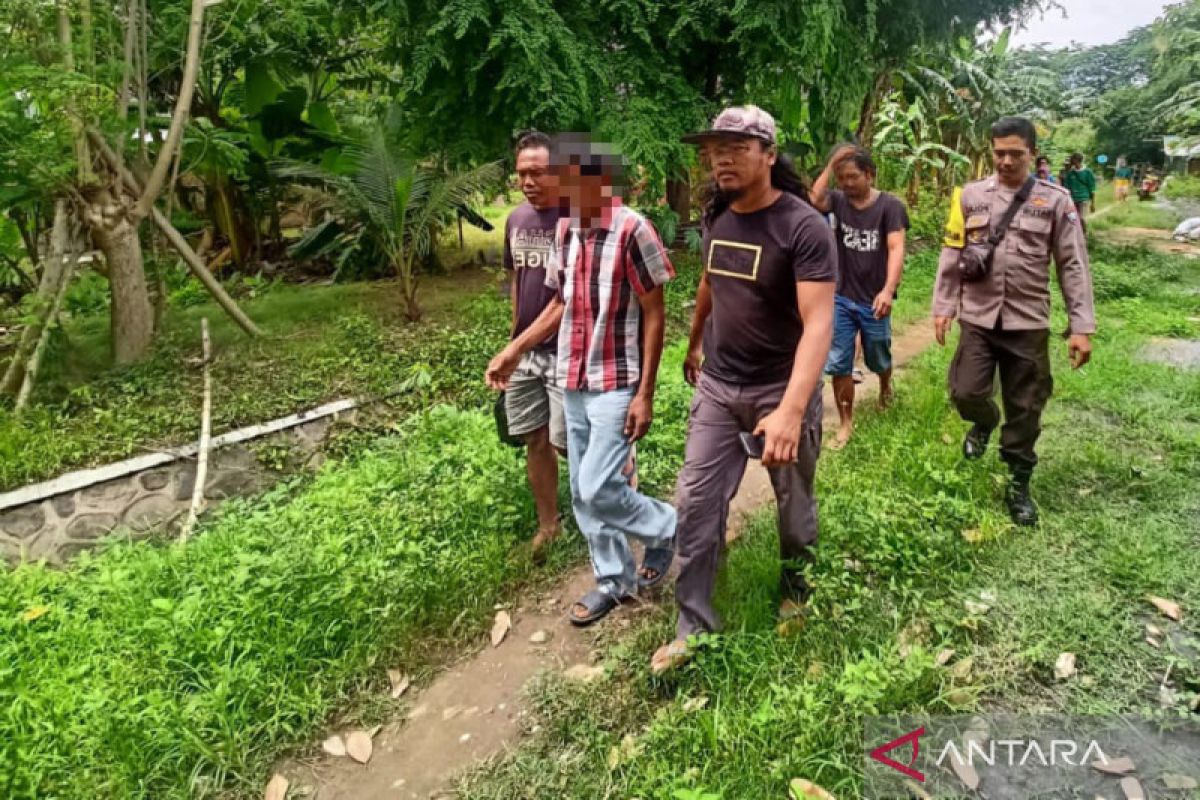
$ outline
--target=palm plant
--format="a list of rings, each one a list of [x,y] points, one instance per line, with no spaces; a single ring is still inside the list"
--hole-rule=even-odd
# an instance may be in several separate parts
[[[290,162],[276,165],[276,172],[286,179],[318,182],[330,196],[333,217],[313,230],[292,249],[295,257],[310,257],[338,251],[364,250],[355,246],[361,243],[384,259],[390,272],[400,281],[406,316],[412,322],[422,318],[418,301],[419,267],[433,251],[440,231],[457,215],[466,211],[473,200],[499,183],[503,175],[499,162],[491,162],[471,170],[451,171],[413,156],[395,137],[389,137],[383,129],[376,129],[359,141],[347,145],[334,171],[313,165]]]
[[[967,157],[938,141],[937,119],[929,119],[920,97],[904,107],[899,96],[894,93],[883,100],[877,115],[874,148],[884,159],[885,181],[896,186],[905,186],[909,204],[914,207],[917,203],[922,173],[927,170],[943,176],[959,167],[968,167],[970,162]]]

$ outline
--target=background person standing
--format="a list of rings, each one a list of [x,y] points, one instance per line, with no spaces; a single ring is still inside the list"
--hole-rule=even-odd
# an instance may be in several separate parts
[[[904,204],[897,198],[874,187],[877,169],[869,153],[861,147],[849,146],[838,149],[812,189],[811,202],[820,212],[833,212],[838,260],[838,273],[833,344],[825,370],[831,377],[841,425],[830,448],[842,449],[853,433],[855,387],[854,368],[856,339],[861,335],[865,364],[880,379],[879,407],[888,408],[892,399],[891,310],[902,278],[908,217]],[[833,177],[840,189],[828,190]]]
[[[1075,153],[1070,158],[1070,165],[1065,177],[1064,186],[1070,194],[1083,229],[1086,234],[1086,221],[1088,213],[1095,213],[1096,178],[1093,172],[1083,164],[1083,154]]]
[[[550,167],[550,138],[541,132],[530,131],[520,135],[515,150],[518,185],[527,200],[511,212],[506,223],[502,265],[510,274],[513,315],[511,338],[515,339],[529,328],[556,296],[554,290],[546,286],[547,268],[560,215],[558,182]],[[528,480],[538,515],[538,529],[532,541],[535,555],[562,532],[558,520],[558,453],[566,453],[567,441],[562,389],[556,381],[557,334],[556,330],[523,355],[506,389],[505,404],[510,434],[523,437],[526,447]]]
[[[937,342],[943,346],[954,318],[959,317],[961,334],[949,374],[950,394],[963,420],[973,423],[963,442],[963,455],[971,461],[983,457],[993,430],[1001,424],[1001,413],[994,400],[995,374],[999,371],[1004,412],[999,454],[1012,473],[1005,498],[1013,522],[1021,526],[1035,525],[1039,516],[1030,492],[1030,481],[1037,462],[1035,448],[1041,429],[1041,415],[1053,389],[1049,358],[1050,317],[1049,262],[1053,255],[1069,321],[1069,352],[1073,369],[1088,363],[1096,325],[1088,253],[1080,218],[1065,190],[1029,177],[1036,151],[1036,129],[1027,118],[1002,118],[991,127],[995,175],[964,187],[951,213],[934,292],[933,312]],[[1022,192],[1029,192],[995,247],[990,270],[978,280],[964,280],[959,267],[965,249],[985,247]]]

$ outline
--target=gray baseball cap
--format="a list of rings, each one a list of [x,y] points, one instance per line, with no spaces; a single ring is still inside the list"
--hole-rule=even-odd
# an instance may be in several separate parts
[[[727,107],[715,118],[710,129],[704,131],[683,136],[681,141],[691,144],[697,144],[712,138],[726,136],[737,136],[758,138],[770,145],[776,144],[776,121],[767,111],[753,105]]]

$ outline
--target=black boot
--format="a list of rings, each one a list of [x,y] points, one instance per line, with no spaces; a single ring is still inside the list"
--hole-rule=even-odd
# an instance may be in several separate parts
[[[976,424],[967,433],[963,441],[962,450],[964,457],[969,460],[977,460],[983,457],[986,452],[991,431],[983,428]]]
[[[1024,468],[1013,468],[1011,479],[1006,492],[1006,503],[1012,520],[1015,525],[1023,527],[1030,527],[1036,525],[1038,521],[1038,511],[1030,492],[1030,481],[1033,470]]]

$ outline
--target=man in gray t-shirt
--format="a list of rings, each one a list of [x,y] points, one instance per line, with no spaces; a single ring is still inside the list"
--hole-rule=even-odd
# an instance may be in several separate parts
[[[546,268],[559,218],[559,193],[557,181],[549,166],[550,139],[543,133],[531,132],[521,136],[516,148],[516,167],[519,183],[527,201],[511,213],[506,223],[503,262],[504,268],[511,273],[511,294],[513,306],[512,338],[529,328],[556,295],[545,286]],[[537,510],[539,527],[532,542],[535,554],[560,534],[557,503],[558,485],[558,453],[565,453],[567,442],[562,390],[555,378],[556,335],[523,356],[506,392],[505,403],[510,433],[524,438],[527,448],[527,475]]]

